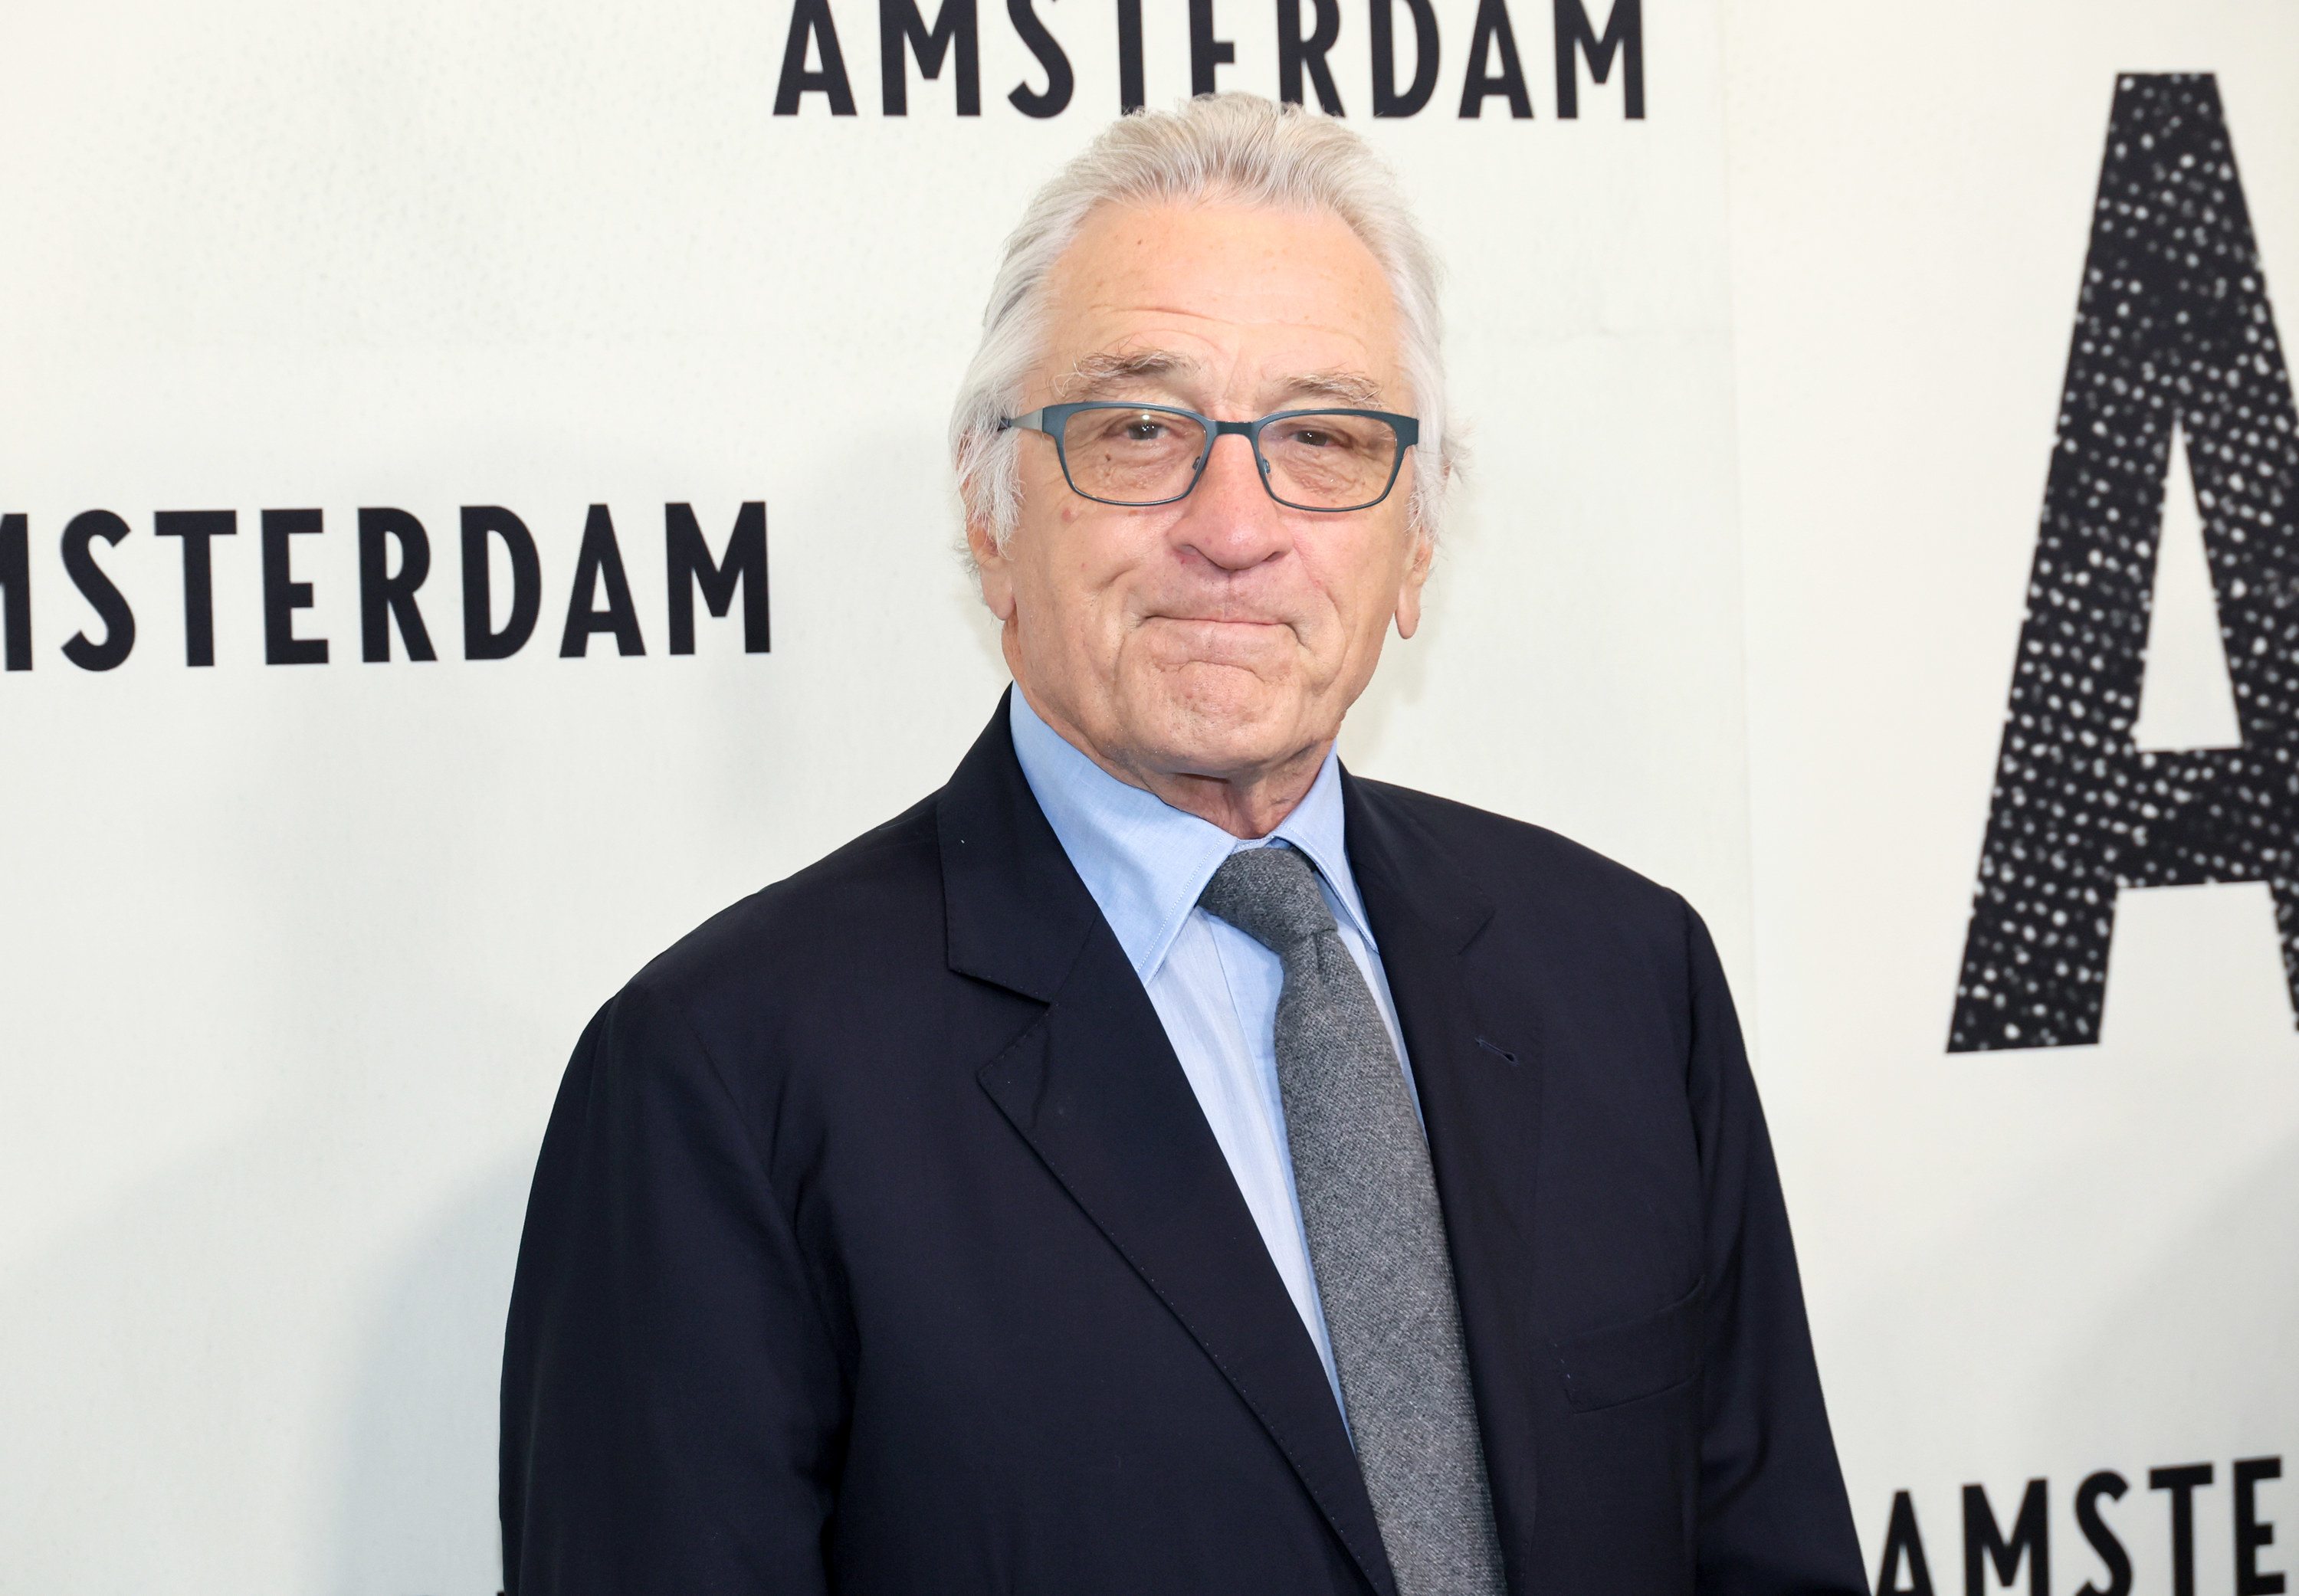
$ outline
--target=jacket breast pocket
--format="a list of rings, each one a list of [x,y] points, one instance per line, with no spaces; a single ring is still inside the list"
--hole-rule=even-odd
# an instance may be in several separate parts
[[[1571,1410],[1587,1412],[1630,1402],[1666,1391],[1692,1378],[1699,1368],[1704,1286],[1697,1283],[1688,1294],[1654,1315],[1549,1343]]]

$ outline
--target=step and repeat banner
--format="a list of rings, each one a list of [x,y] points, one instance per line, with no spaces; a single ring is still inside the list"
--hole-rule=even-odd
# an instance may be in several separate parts
[[[2299,1492],[2282,1468],[2299,1416],[2299,441],[2272,290],[2299,272],[2299,21],[2278,5],[1994,5],[1872,14],[1809,0],[740,0],[75,5],[19,0],[0,36],[0,1587],[51,1592],[297,1591],[420,1596],[495,1591],[494,1386],[510,1270],[535,1148],[566,1054],[593,1008],[683,930],[938,786],[992,710],[1006,677],[961,564],[942,428],[1004,236],[1031,192],[1114,115],[1214,88],[1277,95],[1351,121],[1397,166],[1448,263],[1453,403],[1472,444],[1421,635],[1392,651],[1343,737],[1352,767],[1553,826],[1685,891],[1710,920],[1743,1003],[1805,1258],[1814,1327],[1872,1575],[1885,1592],[2272,1592],[2299,1564]]]

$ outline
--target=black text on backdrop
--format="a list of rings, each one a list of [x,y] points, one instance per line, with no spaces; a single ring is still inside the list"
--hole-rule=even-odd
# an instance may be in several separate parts
[[[670,654],[694,653],[696,594],[712,616],[727,616],[740,594],[744,652],[770,651],[770,617],[766,507],[762,500],[742,505],[722,553],[716,556],[691,504],[670,502],[664,513],[665,634]],[[526,646],[543,611],[544,570],[535,539],[519,515],[498,506],[479,506],[461,509],[461,608],[465,659],[501,659]],[[433,564],[428,533],[416,516],[397,508],[364,508],[356,513],[362,660],[377,664],[394,658],[394,633],[403,657],[422,662],[437,658],[420,594]],[[612,635],[620,656],[644,655],[644,636],[609,506],[590,506],[568,595],[559,656],[584,657],[593,634]],[[65,658],[86,671],[111,671],[129,659],[137,637],[133,607],[96,557],[96,544],[116,545],[132,533],[127,520],[107,509],[74,515],[62,530],[58,550],[62,568],[96,617],[100,636],[80,631],[61,647]],[[321,509],[265,509],[259,514],[264,659],[270,665],[327,664],[332,656],[328,639],[298,633],[298,612],[313,608],[313,583],[295,575],[295,539],[326,532]],[[213,539],[237,534],[236,510],[161,511],[153,519],[155,534],[180,541],[187,666],[215,665]],[[0,516],[0,663],[12,673],[33,668],[29,517],[18,513]],[[494,572],[499,554],[509,571],[507,604],[498,604]]]
[[[2096,1043],[2117,892],[2130,888],[2264,881],[2270,884],[2295,1006],[2299,1006],[2299,420],[2215,79],[2210,74],[2129,75],[2118,81],[1949,1044],[1951,1052]],[[2242,741],[2235,748],[2143,751],[2135,741],[2170,451],[2185,441]]]
[[[1346,20],[1342,0],[1274,0],[1279,81],[1259,86],[1224,82],[1220,70],[1235,61],[1235,37],[1220,37],[1215,0],[1186,0],[1191,95],[1249,87],[1298,104],[1313,96],[1327,115],[1349,114],[1328,56],[1340,40]],[[876,0],[876,27],[881,108],[885,116],[909,115],[910,59],[924,79],[939,80],[948,66],[958,115],[982,113],[978,0],[942,0],[930,22],[917,0]],[[1520,11],[1542,8],[1554,52],[1555,114],[1562,120],[1578,117],[1581,70],[1603,85],[1619,63],[1624,117],[1646,115],[1641,0],[1614,0],[1600,28],[1580,0],[1519,0]],[[1377,118],[1419,114],[1436,97],[1443,54],[1439,18],[1431,0],[1365,0],[1350,10],[1367,31],[1372,69],[1369,98],[1360,106]],[[773,109],[776,115],[798,115],[814,95],[833,116],[857,115],[857,100],[833,0],[793,0]],[[1508,0],[1480,0],[1460,79],[1459,118],[1479,119],[1488,98],[1504,100],[1513,118],[1531,118],[1535,112]],[[1007,0],[1008,20],[1018,40],[1036,60],[1045,85],[1017,84],[1005,97],[1016,110],[1034,119],[1058,116],[1071,107],[1077,86],[1074,63],[1050,24],[1051,0]],[[1116,0],[1119,108],[1127,112],[1147,104],[1143,0]],[[850,1],[846,38],[851,40],[859,21]]]
[[[1963,1590],[1973,1595],[1994,1587],[2011,1588],[2025,1566],[2030,1596],[2047,1596],[2053,1589],[2049,1480],[2029,1480],[2008,1528],[1999,1522],[1984,1485],[1969,1484],[1961,1490]],[[2262,1486],[2283,1475],[2279,1456],[2239,1459],[2231,1465],[2232,1589],[2236,1596],[2284,1596],[2287,1575],[2261,1567],[2262,1553],[2273,1545],[2277,1535],[2259,1498]],[[2113,1468],[2088,1474],[2076,1489],[2071,1508],[2075,1525],[2107,1583],[2086,1580],[2077,1596],[2131,1596],[2136,1585],[2133,1561],[2109,1505],[2121,1501],[2131,1484]],[[2219,1479],[2214,1464],[2200,1462],[2151,1468],[2146,1473],[2148,1489],[2162,1494],[2169,1518],[2169,1579],[2150,1587],[2178,1596],[2197,1596],[2196,1519],[2200,1494]],[[1937,1588],[1911,1493],[1903,1490],[1895,1496],[1878,1574],[1877,1596],[1934,1596]]]

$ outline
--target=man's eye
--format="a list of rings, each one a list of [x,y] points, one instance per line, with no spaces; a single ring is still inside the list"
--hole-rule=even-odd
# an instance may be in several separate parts
[[[1146,416],[1130,418],[1121,425],[1122,435],[1129,441],[1144,442],[1154,442],[1164,436],[1167,430],[1166,424],[1157,418]]]

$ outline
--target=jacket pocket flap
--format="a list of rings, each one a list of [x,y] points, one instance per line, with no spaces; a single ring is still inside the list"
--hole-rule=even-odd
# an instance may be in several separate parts
[[[1685,1297],[1649,1317],[1551,1342],[1570,1408],[1578,1413],[1623,1404],[1661,1392],[1691,1378],[1698,1368],[1704,1287],[1697,1284]]]

